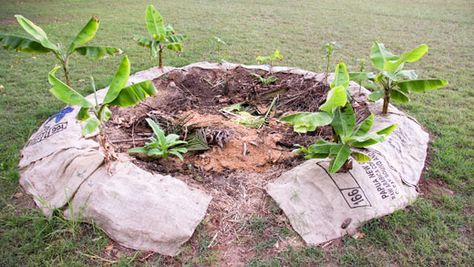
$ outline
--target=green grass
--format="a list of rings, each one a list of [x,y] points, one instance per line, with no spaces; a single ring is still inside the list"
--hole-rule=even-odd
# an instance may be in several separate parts
[[[446,190],[436,190],[424,196],[408,209],[369,223],[361,229],[367,236],[360,240],[344,237],[342,245],[329,249],[289,249],[272,258],[261,256],[248,260],[250,265],[259,266],[330,264],[353,265],[385,265],[390,264],[423,266],[442,265],[468,265],[474,261],[474,204],[474,113],[471,106],[474,102],[473,77],[474,61],[474,4],[467,0],[440,1],[336,1],[254,1],[181,0],[177,1],[154,1],[167,20],[180,32],[187,34],[186,51],[180,58],[168,53],[165,58],[166,65],[181,66],[194,62],[222,57],[231,62],[254,63],[255,55],[268,54],[278,48],[285,57],[282,64],[321,72],[325,65],[320,47],[326,42],[335,41],[342,46],[336,51],[335,61],[344,60],[351,69],[357,68],[357,58],[367,58],[372,39],[383,41],[390,50],[402,52],[424,42],[430,45],[430,52],[413,67],[420,70],[421,77],[435,77],[449,79],[450,85],[445,89],[427,94],[413,95],[413,101],[401,107],[421,122],[432,134],[431,162],[423,178],[443,182],[454,194]],[[67,224],[58,219],[47,220],[35,211],[18,208],[10,198],[17,191],[19,177],[17,169],[19,151],[31,134],[44,120],[63,105],[48,93],[47,73],[54,67],[52,55],[28,55],[0,49],[0,266],[64,265],[75,266],[104,264],[101,260],[82,255],[100,255],[107,242],[105,236],[99,231],[83,225],[72,235]],[[68,41],[93,14],[101,17],[101,28],[94,43],[120,47],[129,55],[133,72],[153,66],[147,51],[135,45],[132,36],[146,34],[143,20],[145,6],[149,1],[126,1],[122,0],[86,1],[33,0],[13,1],[0,0],[0,31],[19,33],[20,29],[12,18],[13,14],[22,14],[41,25],[53,40]],[[99,86],[105,86],[109,81],[119,61],[118,57],[93,62],[77,57],[70,63],[75,86],[83,92],[92,92],[87,83],[89,75],[93,74]],[[213,50],[213,36],[218,36],[229,44],[217,55]],[[123,258],[117,265],[126,265],[135,258]],[[190,259],[184,255],[182,263],[203,261]],[[154,257],[154,262],[158,265],[162,258]],[[136,259],[132,264],[141,265]],[[261,244],[262,249],[269,244]]]

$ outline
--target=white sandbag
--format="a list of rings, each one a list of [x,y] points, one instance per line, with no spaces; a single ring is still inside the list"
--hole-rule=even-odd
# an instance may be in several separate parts
[[[113,175],[109,176],[105,167],[102,167],[90,177],[79,189],[73,199],[71,204],[73,208],[67,211],[66,216],[73,216],[81,220],[93,221],[113,239],[123,245],[130,248],[157,252],[161,254],[173,256],[177,254],[181,245],[189,239],[198,225],[205,215],[211,197],[196,189],[189,188],[185,183],[170,176],[165,176],[158,174],[152,174],[131,163],[129,158],[126,157],[113,163],[112,170]]]
[[[367,154],[373,159],[365,164],[353,163],[353,169],[346,173],[330,174],[327,170],[329,165],[327,160],[310,160],[281,175],[278,179],[269,183],[266,188],[269,195],[277,202],[289,219],[292,226],[297,231],[307,244],[316,245],[354,232],[357,227],[370,220],[389,214],[410,204],[417,198],[416,186],[420,178],[426,159],[429,136],[416,121],[390,105],[389,114],[385,116],[380,115],[381,101],[368,106],[375,115],[373,130],[379,130],[391,124],[397,124],[397,129],[383,142],[370,147]],[[353,85],[350,92],[356,92]],[[368,92],[363,88],[364,94]]]

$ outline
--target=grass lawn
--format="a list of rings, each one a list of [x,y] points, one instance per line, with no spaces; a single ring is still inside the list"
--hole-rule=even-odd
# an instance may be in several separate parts
[[[265,256],[265,250],[271,242],[256,243],[257,256],[248,260],[248,265],[261,266],[334,264],[338,265],[385,265],[392,264],[404,266],[469,265],[474,262],[474,93],[474,2],[467,0],[395,1],[294,1],[248,0],[234,1],[200,0],[152,1],[176,30],[187,35],[186,51],[181,57],[165,54],[165,65],[182,66],[196,61],[213,60],[219,57],[231,62],[253,63],[256,55],[269,54],[277,47],[285,57],[283,64],[315,71],[324,71],[322,44],[334,40],[341,46],[334,55],[337,61],[344,60],[350,69],[356,70],[358,57],[367,59],[372,39],[384,42],[388,48],[398,53],[424,43],[430,45],[430,51],[419,63],[413,64],[422,78],[436,77],[450,80],[449,87],[436,92],[413,95],[412,102],[401,107],[420,121],[432,134],[430,162],[422,179],[422,195],[411,207],[365,225],[360,229],[365,235],[364,239],[345,238],[328,248],[289,248],[274,257]],[[159,265],[170,261],[154,254],[143,264],[144,253],[128,252],[113,260],[106,255],[109,241],[103,233],[92,226],[68,222],[55,215],[50,221],[33,209],[26,208],[17,201],[19,152],[28,138],[43,121],[63,106],[48,91],[47,74],[54,66],[53,55],[20,54],[0,49],[0,266],[75,266],[107,264],[130,265]],[[147,51],[136,45],[132,38],[146,33],[144,11],[148,1],[105,0],[101,1],[82,0],[0,0],[0,32],[22,33],[12,15],[21,14],[39,24],[53,40],[67,41],[83,26],[92,14],[101,17],[101,28],[94,43],[120,47],[129,55],[133,72],[152,67]],[[71,61],[72,78],[76,87],[89,94],[88,77],[93,74],[100,88],[108,84],[119,62],[119,57],[93,61],[77,57]],[[199,250],[187,250],[172,262],[181,264],[213,265],[221,252],[206,248],[211,234],[198,230],[194,238]],[[214,35],[228,43],[218,56],[212,52]]]

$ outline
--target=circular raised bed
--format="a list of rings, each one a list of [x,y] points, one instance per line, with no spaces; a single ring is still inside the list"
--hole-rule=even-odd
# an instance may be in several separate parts
[[[325,81],[325,75],[292,68],[274,67],[271,74],[278,79],[269,85],[261,84],[254,75],[268,76],[270,70],[265,66],[248,66],[232,64],[212,64],[203,62],[190,65],[182,68],[144,71],[130,77],[132,82],[148,79],[153,81],[158,90],[158,94],[133,108],[115,108],[107,127],[107,134],[120,158],[107,168],[102,165],[103,156],[93,138],[81,138],[81,124],[75,120],[76,108],[68,107],[45,122],[23,150],[20,164],[21,184],[34,198],[37,204],[48,214],[52,208],[74,207],[66,210],[67,215],[87,221],[94,221],[114,239],[125,246],[137,249],[152,250],[167,255],[176,255],[181,244],[188,240],[196,227],[207,213],[207,227],[219,233],[215,241],[224,249],[229,249],[244,218],[268,212],[268,194],[272,197],[286,215],[290,223],[307,244],[319,244],[350,232],[367,220],[387,214],[405,206],[416,198],[416,187],[424,165],[429,135],[414,120],[392,106],[387,116],[379,115],[380,103],[366,103],[367,90],[351,83],[350,90],[357,120],[362,120],[372,112],[376,115],[374,128],[379,129],[394,122],[399,126],[386,142],[375,145],[368,150],[373,160],[363,164],[354,163],[353,169],[346,173],[328,174],[326,160],[313,160],[305,161],[291,152],[294,144],[308,145],[320,138],[330,139],[332,129],[328,126],[308,134],[298,134],[277,119],[284,114],[297,111],[316,111],[323,102],[329,89]],[[140,155],[132,157],[126,153],[129,148],[143,145],[153,133],[144,120],[152,117],[168,133],[173,132],[188,140],[195,138],[208,149],[186,152],[184,161],[174,158],[151,160]]]

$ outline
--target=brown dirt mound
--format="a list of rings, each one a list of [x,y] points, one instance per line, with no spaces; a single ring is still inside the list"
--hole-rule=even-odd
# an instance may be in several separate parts
[[[291,152],[294,144],[309,145],[318,138],[330,139],[331,127],[323,127],[310,134],[298,134],[293,132],[292,128],[276,119],[285,113],[300,111],[317,111],[325,99],[329,87],[313,79],[305,79],[302,75],[282,73],[269,74],[264,71],[253,71],[241,67],[231,70],[208,70],[193,68],[187,71],[175,70],[153,81],[158,90],[157,95],[132,108],[114,108],[112,118],[109,122],[108,133],[109,138],[119,152],[126,152],[129,148],[143,145],[152,134],[144,119],[148,117],[155,119],[166,132],[179,134],[185,140],[198,133],[202,134],[210,148],[205,151],[186,152],[184,161],[174,158],[154,160],[136,158],[135,164],[151,171],[170,174],[192,186],[200,189],[213,196],[202,231],[206,231],[214,237],[212,249],[226,252],[220,260],[233,264],[253,256],[256,252],[252,249],[256,241],[247,237],[254,235],[251,228],[242,227],[250,220],[267,216],[269,207],[276,205],[267,197],[263,188],[269,180],[276,178],[284,171],[303,161]],[[268,121],[260,128],[249,128],[235,122],[235,117],[221,110],[235,103],[244,103],[252,114],[261,116],[266,113],[273,99],[278,95],[277,107],[271,111]],[[266,255],[274,254],[276,250],[284,250],[284,244],[294,243],[295,236],[284,238],[280,236],[276,246],[266,248]],[[289,223],[283,213],[272,214],[272,227],[287,227]],[[353,103],[358,120],[365,118],[369,113],[365,103],[360,101]],[[251,73],[267,77],[271,75],[278,79],[275,83],[268,85],[261,85]],[[261,239],[271,238],[262,235]],[[195,244],[194,236],[190,243]]]

